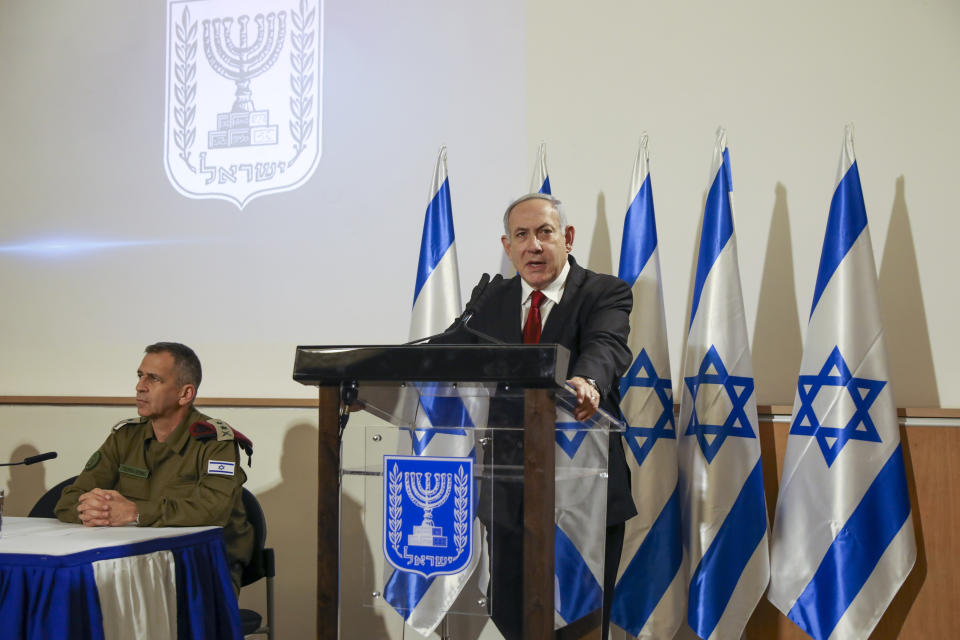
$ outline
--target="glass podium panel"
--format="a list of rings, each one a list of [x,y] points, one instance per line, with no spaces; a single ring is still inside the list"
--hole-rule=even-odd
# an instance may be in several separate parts
[[[524,468],[523,463],[524,388],[491,384],[421,383],[414,384],[360,385],[358,399],[367,411],[352,413],[342,443],[341,505],[349,501],[358,513],[371,553],[353,553],[349,538],[358,532],[341,521],[341,577],[360,598],[348,606],[361,608],[393,627],[406,623],[421,632],[435,627],[442,618],[454,638],[458,629],[481,629],[492,615],[497,627],[522,625]],[[609,437],[624,426],[600,410],[587,422],[577,422],[571,415],[577,400],[569,387],[556,391],[556,421],[554,443],[555,627],[564,626],[600,608],[603,576]],[[349,637],[350,622],[342,613],[343,637]],[[483,638],[502,637],[490,624]]]

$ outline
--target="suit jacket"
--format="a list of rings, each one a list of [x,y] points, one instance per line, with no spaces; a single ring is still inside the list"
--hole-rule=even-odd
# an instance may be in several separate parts
[[[600,408],[621,419],[619,381],[633,360],[627,344],[632,297],[629,287],[619,278],[590,271],[581,267],[569,255],[570,269],[561,301],[550,311],[542,331],[540,343],[558,343],[569,349],[571,355],[566,379],[576,376],[595,379],[601,394]],[[521,310],[521,280],[518,276],[495,284],[469,324],[471,328],[508,343],[522,343]],[[610,436],[607,525],[623,522],[637,513],[631,496],[630,479],[621,437],[617,434]],[[453,334],[457,342],[478,342],[476,337],[464,331]],[[496,420],[491,406],[491,422]]]

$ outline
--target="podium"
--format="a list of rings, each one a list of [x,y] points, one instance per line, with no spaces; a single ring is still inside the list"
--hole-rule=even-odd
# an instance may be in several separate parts
[[[472,486],[473,517],[460,516],[459,535],[466,520],[474,533],[470,549],[458,545],[459,557],[471,556],[469,571],[475,570],[484,551],[500,560],[522,555],[522,638],[530,640],[554,639],[556,591],[571,615],[579,615],[585,588],[581,583],[568,590],[554,572],[564,573],[567,562],[561,548],[578,551],[577,581],[589,585],[589,604],[602,597],[608,440],[611,431],[623,431],[622,423],[599,410],[588,422],[576,422],[571,415],[577,400],[565,382],[570,352],[561,345],[461,345],[427,344],[388,346],[298,346],[293,377],[298,383],[319,387],[317,637],[326,640],[339,638],[341,575],[358,576],[371,587],[372,606],[390,607],[408,615],[385,592],[393,572],[432,576],[449,560],[417,552],[449,543],[451,532],[433,521],[431,506],[444,504],[442,476],[454,474],[406,472],[406,485],[401,467],[406,456],[389,456],[398,452],[433,458],[452,445],[470,470],[470,480],[454,481],[458,492]],[[381,576],[350,565],[355,559],[340,557],[340,528],[328,525],[339,521],[342,482],[366,482],[364,513],[382,527],[382,551],[389,566]],[[344,429],[362,428],[359,407],[385,421],[396,432],[385,446],[379,433],[363,440],[362,462],[344,465],[341,448]],[[498,601],[496,568],[484,598],[471,600],[467,609],[449,608],[446,615],[485,615],[516,604],[504,596]],[[514,517],[522,550],[482,543],[481,525],[487,528],[487,538]],[[412,533],[402,529],[400,512],[417,514]],[[398,569],[397,558],[421,562],[412,568]],[[403,493],[424,511],[399,505]],[[389,494],[390,507],[381,506],[384,494]],[[578,637],[600,637],[599,629]],[[424,449],[424,442],[433,442],[434,450]],[[512,517],[509,506],[519,506]]]

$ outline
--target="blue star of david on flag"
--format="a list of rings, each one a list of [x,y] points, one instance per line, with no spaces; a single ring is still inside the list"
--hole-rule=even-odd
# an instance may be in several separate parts
[[[572,460],[575,456],[577,451],[584,440],[590,427],[581,422],[556,422],[555,439],[557,444],[567,455]]]
[[[747,401],[754,391],[754,379],[749,377],[730,375],[713,344],[703,358],[697,375],[685,377],[685,382],[691,394],[691,416],[685,435],[695,435],[702,451],[709,464],[721,448],[727,437],[756,438],[755,434],[745,410]],[[703,384],[722,385],[731,402],[731,409],[722,424],[713,424],[700,421],[697,409],[697,395]],[[714,436],[712,440],[708,440],[708,436]]]
[[[835,345],[819,373],[815,375],[799,375],[798,380],[798,396],[801,403],[791,427],[790,434],[811,436],[815,437],[829,468],[849,440],[857,440],[880,443],[881,439],[869,412],[872,405],[885,385],[886,381],[854,377],[839,350]],[[843,427],[828,427],[821,424],[812,404],[823,388],[829,386],[845,388],[855,407],[854,414]]]
[[[628,423],[624,436],[640,467],[659,438],[676,439],[676,434],[671,379],[659,377],[646,350],[642,349],[629,370],[620,380],[620,394],[623,399],[630,387],[643,387],[652,388],[661,405],[661,411],[653,427],[629,425]],[[641,377],[641,371],[646,374]]]

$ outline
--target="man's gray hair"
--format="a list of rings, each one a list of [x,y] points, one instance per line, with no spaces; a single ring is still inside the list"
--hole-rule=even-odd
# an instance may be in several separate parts
[[[512,201],[507,207],[503,217],[504,232],[509,242],[510,238],[509,217],[512,210],[519,204],[532,199],[539,199],[549,202],[557,212],[562,234],[568,226],[567,219],[563,203],[549,194],[541,193],[528,193]]]
[[[183,386],[187,384],[191,384],[198,388],[202,379],[202,369],[199,359],[194,351],[189,347],[183,344],[174,342],[158,342],[145,347],[145,354],[169,353],[174,361],[174,368],[178,386]]]

